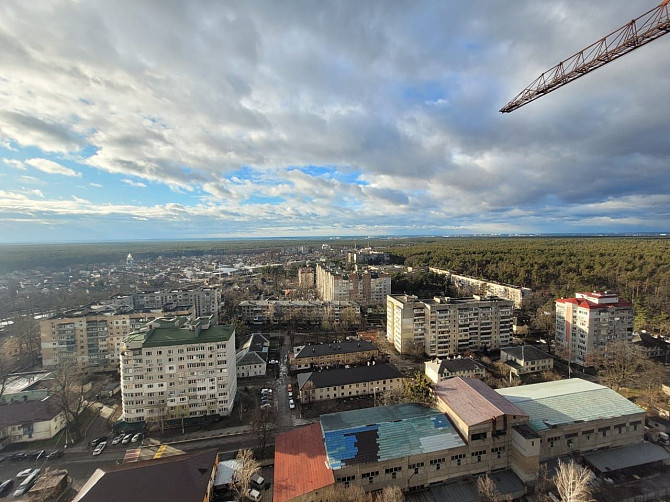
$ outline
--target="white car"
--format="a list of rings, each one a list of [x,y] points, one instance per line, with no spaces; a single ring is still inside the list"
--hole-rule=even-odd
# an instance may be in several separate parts
[[[252,488],[247,491],[246,497],[250,500],[257,502],[261,501],[262,497],[262,494],[257,490]]]
[[[107,442],[101,442],[93,451],[93,455],[96,456],[101,454],[104,449],[107,445]]]
[[[293,399],[289,399],[289,408],[292,409],[290,410],[295,409],[295,404]]]

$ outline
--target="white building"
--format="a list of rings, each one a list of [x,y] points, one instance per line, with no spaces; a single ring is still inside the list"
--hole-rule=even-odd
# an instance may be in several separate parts
[[[325,267],[319,264],[316,269],[316,287],[320,298],[325,301],[354,301],[363,305],[374,304],[383,305],[387,295],[391,294],[391,278],[389,274],[366,271],[359,273],[354,272],[350,273],[337,268]]]
[[[468,357],[462,358],[459,355],[458,358],[429,361],[425,363],[425,374],[434,384],[444,380],[455,377],[482,378],[486,375],[485,367],[481,364]]]
[[[495,297],[486,298],[476,295],[466,298],[456,298],[438,297],[428,300],[418,300],[416,296],[404,295],[388,295],[387,300],[387,338],[400,353],[417,352],[421,349],[427,355],[434,357],[444,357],[461,353],[468,350],[481,351],[496,349],[509,344],[512,336],[512,320],[513,302]]]
[[[510,367],[510,371],[517,376],[524,374],[535,373],[553,370],[553,358],[548,354],[530,345],[522,345],[502,348],[500,352],[500,360]]]
[[[10,443],[40,441],[52,438],[66,426],[65,414],[58,409],[57,398],[52,396],[41,400],[29,400],[0,406],[0,448]]]
[[[191,289],[185,289],[168,291],[146,292],[136,293],[132,295],[135,308],[160,308],[167,304],[193,305],[195,309],[195,317],[201,317],[214,316],[214,323],[218,322],[218,317],[221,306],[221,292],[218,288],[199,287]]]
[[[532,294],[532,289],[480,279],[460,274],[453,271],[430,267],[430,271],[434,273],[447,276],[450,284],[454,286],[460,291],[467,288],[476,293],[484,294],[488,296],[495,296],[513,301],[515,308],[521,308],[523,300]]]
[[[577,293],[574,298],[560,299],[556,300],[556,336],[557,354],[570,362],[585,366],[593,365],[593,357],[604,348],[607,342],[623,340],[632,341],[634,314],[632,305],[628,302],[619,298],[616,294],[608,292],[595,292],[593,293]]]
[[[162,318],[148,323],[144,330],[130,335],[123,341],[121,353],[121,387],[123,411],[122,419],[128,422],[145,422],[216,414],[229,415],[232,410],[237,388],[235,353],[235,333],[233,325],[213,325],[210,318],[199,318],[194,321],[184,317]]]

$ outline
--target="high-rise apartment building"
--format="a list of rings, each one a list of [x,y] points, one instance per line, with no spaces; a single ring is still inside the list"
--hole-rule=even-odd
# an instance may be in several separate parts
[[[221,305],[221,291],[216,288],[198,287],[191,289],[184,289],[168,291],[145,292],[141,292],[123,295],[115,295],[104,302],[106,303],[118,306],[127,306],[135,308],[160,308],[168,304],[193,305],[195,310],[195,317],[206,317],[214,315],[214,323],[218,322],[218,317]]]
[[[164,420],[211,415],[229,415],[232,410],[237,388],[235,340],[235,331],[233,325],[214,325],[211,317],[192,320],[183,316],[171,319],[163,318],[151,322],[142,330],[127,336],[121,347],[121,386],[123,413],[122,419],[127,422],[156,422]]]
[[[632,341],[634,316],[632,304],[619,298],[617,294],[607,292],[577,293],[574,298],[560,299],[556,300],[556,333],[555,337],[558,355],[571,362],[584,366],[592,365],[594,355],[601,351],[608,342],[621,340]]]
[[[138,330],[148,322],[167,315],[174,316],[192,316],[194,311],[192,306],[167,305],[156,309],[137,309],[127,306],[99,305],[89,305],[39,321],[39,325],[43,360],[43,365],[49,369],[66,360],[75,362],[81,367],[85,367],[94,371],[112,371],[118,368],[121,343],[127,335]]]
[[[321,299],[325,301],[354,301],[364,305],[377,304],[382,305],[386,300],[386,296],[391,293],[391,279],[389,274],[366,271],[359,273],[349,273],[344,270],[317,265],[316,274],[316,283],[317,291]]]
[[[497,349],[510,343],[512,334],[512,320],[513,302],[495,297],[485,297],[477,296],[462,298],[437,297],[426,300],[419,300],[416,296],[406,295],[388,295],[387,300],[387,338],[400,353],[417,352],[422,349],[425,354],[434,357],[441,357],[457,354],[469,350],[482,351],[490,349]]]
[[[298,270],[298,274],[299,286],[301,288],[310,288],[314,287],[315,283],[315,276],[314,269],[310,267],[303,267]]]

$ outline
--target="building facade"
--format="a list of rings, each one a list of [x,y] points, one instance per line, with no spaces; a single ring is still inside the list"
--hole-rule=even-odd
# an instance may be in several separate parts
[[[229,415],[232,410],[237,388],[235,341],[235,331],[233,325],[214,325],[209,318],[192,319],[180,317],[171,319],[163,318],[151,322],[142,330],[128,336],[121,346],[121,388],[123,411],[122,419],[127,422],[152,422],[210,415]]]
[[[40,335],[44,368],[53,368],[63,361],[75,361],[80,366],[96,371],[112,371],[117,369],[119,365],[120,346],[124,338],[131,333],[138,330],[148,322],[167,315],[192,316],[195,309],[189,305],[165,305],[161,308],[153,309],[136,309],[131,306],[89,305],[78,309],[69,311],[39,322]]]
[[[508,365],[512,373],[518,376],[526,374],[553,370],[553,358],[548,354],[532,346],[518,346],[501,348],[500,355],[500,360]]]
[[[340,365],[361,365],[378,359],[379,355],[379,349],[371,343],[365,340],[347,340],[339,343],[318,344],[303,346],[298,346],[294,348],[293,352],[289,353],[289,367],[291,371],[300,371],[320,368],[333,367]]]
[[[475,293],[479,293],[483,295],[494,296],[513,301],[515,308],[521,308],[523,300],[532,294],[532,290],[528,288],[488,281],[460,274],[450,270],[440,269],[431,267],[430,271],[438,274],[447,276],[450,284],[460,290],[467,289]]]
[[[556,336],[557,353],[564,359],[582,366],[588,366],[593,364],[594,356],[603,350],[606,344],[613,341],[625,341],[632,342],[634,315],[632,304],[609,292],[596,292],[592,293],[577,293],[574,298],[560,299],[556,300]]]
[[[59,410],[56,396],[53,396],[39,400],[28,400],[10,404],[0,405],[0,448],[12,443],[49,440],[62,430],[66,425],[65,413]]]
[[[249,324],[261,325],[266,324],[282,325],[291,323],[309,325],[317,325],[327,322],[337,325],[345,323],[351,326],[359,326],[361,318],[360,307],[356,302],[346,301],[335,301],[329,302],[317,300],[245,300],[240,303],[237,309],[237,315],[239,319]]]
[[[313,268],[309,267],[303,267],[298,270],[298,277],[299,287],[307,289],[308,288],[313,288],[315,285],[315,273]]]
[[[316,269],[316,286],[319,297],[325,301],[354,301],[362,305],[383,305],[386,300],[386,296],[391,293],[391,278],[388,273],[365,271],[358,273],[350,273],[334,267],[326,267],[319,264]]]
[[[426,362],[424,372],[428,379],[435,383],[451,378],[457,377],[482,378],[486,375],[485,367],[481,364],[468,357],[461,358],[459,355],[458,358],[451,359],[435,360]]]
[[[388,295],[387,300],[387,338],[400,353],[422,352],[431,357],[444,357],[470,351],[482,351],[497,349],[510,343],[512,335],[512,324],[513,302],[495,297],[486,298],[477,295],[467,298],[458,298],[438,297],[428,300],[419,300],[416,296],[404,295]]]

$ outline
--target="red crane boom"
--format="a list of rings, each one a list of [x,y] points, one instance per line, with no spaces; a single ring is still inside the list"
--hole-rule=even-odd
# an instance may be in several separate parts
[[[582,76],[664,35],[670,31],[670,21],[668,4],[669,0],[664,0],[661,4],[623,26],[615,31],[561,62],[541,75],[499,111],[503,113],[509,113],[548,93],[553,91]]]

